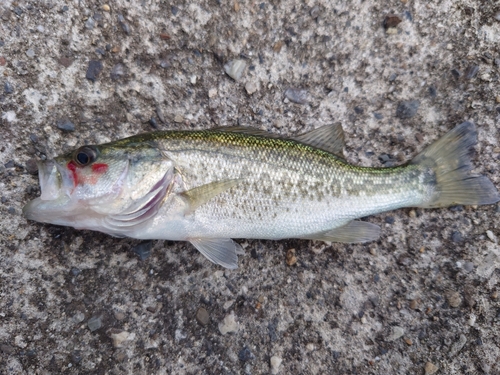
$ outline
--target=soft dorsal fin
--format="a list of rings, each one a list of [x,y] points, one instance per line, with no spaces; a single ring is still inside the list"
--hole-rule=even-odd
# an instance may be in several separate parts
[[[196,187],[181,194],[188,202],[188,208],[186,214],[191,213],[214,197],[240,183],[243,179],[229,179],[227,180],[217,181]]]
[[[293,139],[300,142],[331,153],[344,159],[343,153],[344,143],[344,133],[340,123],[334,123],[336,124],[326,125],[295,137]]]

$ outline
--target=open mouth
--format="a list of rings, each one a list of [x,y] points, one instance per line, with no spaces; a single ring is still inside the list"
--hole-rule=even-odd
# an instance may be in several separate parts
[[[63,167],[54,160],[37,161],[38,168],[40,189],[41,189],[41,196],[29,202],[23,207],[23,213],[26,218],[38,221],[49,222],[49,217],[56,212],[67,205],[70,199],[69,197],[73,183],[70,177]]]
[[[73,182],[66,169],[54,160],[50,160],[42,162],[37,162],[39,173],[39,182],[41,190],[40,200],[54,200],[59,198],[63,194],[69,195],[73,186]]]

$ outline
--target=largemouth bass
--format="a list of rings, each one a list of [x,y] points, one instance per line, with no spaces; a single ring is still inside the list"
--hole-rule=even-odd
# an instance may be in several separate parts
[[[468,205],[492,204],[500,200],[500,195],[490,180],[483,176],[470,175],[471,163],[467,153],[476,141],[475,125],[464,121],[402,167],[370,168],[351,165],[343,157],[343,131],[339,125],[326,126],[291,139],[284,139],[259,130],[238,127],[196,131],[165,131],[139,135],[101,145],[88,145],[39,164],[40,197],[28,203],[23,210],[25,217],[36,221],[98,231],[121,237],[188,241],[213,262],[228,268],[237,268],[237,255],[243,251],[233,238],[275,239],[294,238],[351,243],[372,241],[380,236],[380,228],[372,223],[354,220],[370,215],[403,207],[442,207],[459,204]]]

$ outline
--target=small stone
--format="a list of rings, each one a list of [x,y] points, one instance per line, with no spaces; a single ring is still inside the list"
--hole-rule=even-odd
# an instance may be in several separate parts
[[[206,309],[202,307],[200,307],[197,311],[196,315],[196,319],[201,325],[205,326],[209,323],[210,317],[209,319],[209,315]]]
[[[463,266],[464,271],[469,272],[471,272],[474,268],[474,263],[469,261],[467,262],[465,262]]]
[[[315,5],[310,11],[310,16],[314,19],[318,18],[318,15],[319,17],[321,11],[319,6]]]
[[[301,104],[302,105],[307,103],[308,101],[308,91],[303,89],[291,88],[290,88],[286,90],[284,94],[286,98],[293,102],[297,104]]]
[[[170,35],[166,33],[161,33],[159,34],[160,38],[160,39],[164,40],[168,40],[171,39]]]
[[[494,300],[498,299],[498,291],[495,291],[491,293],[490,298]]]
[[[38,167],[36,159],[32,158],[26,162],[26,164],[25,168],[28,173],[32,175],[36,175],[38,172]]]
[[[70,270],[70,273],[74,276],[76,277],[77,276],[81,273],[81,270],[80,269],[76,267],[72,267]]]
[[[86,74],[86,78],[94,83],[99,75],[103,68],[103,65],[101,61],[91,60],[88,67]]]
[[[14,13],[16,13],[16,15],[21,16],[23,13],[22,7],[21,9],[19,6],[17,6],[13,8]]]
[[[430,362],[427,362],[425,365],[424,369],[425,375],[432,375],[436,373],[439,369],[437,366]]]
[[[244,347],[238,354],[238,358],[240,361],[245,362],[255,359],[255,355],[252,353],[248,347]]]
[[[246,61],[240,59],[236,59],[228,62],[224,65],[224,69],[226,73],[227,74],[236,81],[240,80],[246,67]]]
[[[209,89],[208,93],[208,97],[211,98],[215,97],[215,95],[216,97],[218,92],[216,88],[211,88],[213,89]]]
[[[463,236],[461,232],[459,231],[453,231],[451,234],[451,240],[456,243],[464,241],[463,240]]]
[[[416,310],[419,306],[419,301],[418,299],[414,299],[410,301],[410,305],[409,305],[412,310]]]
[[[116,320],[120,321],[124,319],[125,319],[126,316],[125,313],[119,310],[114,310],[113,313]]]
[[[390,216],[386,216],[388,217],[385,217],[385,222],[388,224],[394,224],[395,220],[394,217]]]
[[[149,121],[148,121],[151,126],[156,129],[158,128],[158,124],[155,117],[151,117]]]
[[[479,71],[479,66],[477,65],[472,65],[468,67],[465,73],[465,75],[467,79],[471,79],[475,78]]]
[[[276,42],[273,47],[273,51],[277,53],[279,53],[281,50],[284,43],[284,42],[280,40],[281,41]]]
[[[386,30],[391,28],[395,28],[402,22],[401,18],[396,15],[387,15],[384,20],[383,23],[383,25]]]
[[[419,108],[420,104],[421,103],[417,100],[412,100],[408,101],[403,101],[399,103],[396,112],[396,117],[403,119],[411,118],[415,116]]]
[[[447,295],[448,304],[452,307],[454,308],[459,307],[462,302],[462,299],[461,294],[455,291],[450,291]]]
[[[120,25],[120,26],[124,32],[128,35],[129,35],[131,30],[130,27],[123,16],[124,15],[118,15],[117,18]]]
[[[146,260],[149,256],[150,256],[153,245],[153,241],[144,241],[133,247],[132,250],[139,258],[142,261]]]
[[[79,311],[78,311],[73,315],[72,319],[75,324],[79,324],[85,320],[85,314],[83,312]]]
[[[412,209],[412,210],[409,211],[409,217],[411,218],[415,218],[416,216],[416,211]]]
[[[393,331],[391,335],[385,340],[387,341],[394,341],[400,338],[404,335],[404,330],[402,327],[396,326],[394,328],[393,326]]]
[[[103,326],[102,317],[103,316],[97,315],[99,316],[94,316],[90,318],[87,322],[87,325],[91,332],[93,332],[99,329]]]
[[[112,328],[109,332],[109,336],[112,340],[113,347],[115,348],[119,348],[123,347],[124,343],[124,342],[128,340],[130,336],[129,332],[120,329]]]
[[[245,84],[245,89],[249,95],[251,95],[257,91],[257,86],[254,82],[250,81]]]
[[[191,75],[190,82],[192,85],[195,85],[197,81],[197,77],[198,76],[194,75],[192,77]]]
[[[175,6],[171,6],[171,11],[174,16],[176,16],[178,14],[179,10],[179,8]]]
[[[62,57],[57,60],[59,64],[60,64],[66,68],[70,66],[73,62],[73,60],[69,58],[65,57]]]
[[[270,359],[271,372],[273,375],[277,375],[279,372],[282,361],[282,360],[280,357],[276,356],[272,356]]]
[[[180,115],[176,115],[174,118],[174,122],[178,123],[182,123],[184,120],[184,118]]]
[[[75,125],[67,118],[61,118],[56,121],[56,125],[59,129],[67,132],[71,132],[75,131]]]
[[[5,81],[4,86],[4,92],[7,94],[12,94],[14,92],[14,88],[13,88],[12,84],[9,83],[11,82]]]
[[[296,251],[293,247],[292,249],[288,249],[286,255],[286,261],[287,265],[292,266],[296,264],[297,263],[296,252]]]
[[[500,103],[500,95],[496,96],[496,102],[499,103]]]
[[[462,72],[460,70],[456,69],[452,69],[451,72],[454,77],[458,79],[459,78],[462,76]]]
[[[462,333],[459,337],[458,341],[455,341],[450,350],[449,355],[450,358],[455,356],[465,345],[467,341],[466,336],[463,334]]]
[[[29,48],[26,52],[26,56],[30,58],[33,58],[35,56],[35,52],[34,50],[30,48],[30,50]]]
[[[91,17],[90,17],[86,20],[85,24],[85,28],[89,30],[92,30],[94,28],[95,24],[95,20]]]
[[[236,321],[235,317],[234,312],[229,313],[231,314],[226,315],[222,322],[218,325],[219,330],[222,335],[224,335],[228,333],[237,332],[239,328],[238,322]]]
[[[103,11],[108,12],[110,12],[110,6],[107,4],[103,4],[105,5],[101,5],[103,6],[101,7]]]
[[[412,346],[413,345],[413,341],[409,338],[404,338],[404,340],[408,346]]]
[[[1,56],[0,57],[0,66],[4,66],[6,65],[6,61],[5,57]]]
[[[487,230],[486,232],[487,236],[492,242],[497,243],[498,241],[497,237],[495,235],[491,230]]]
[[[7,211],[8,211],[9,214],[14,215],[16,214],[16,212],[15,208],[11,207],[9,207]]]

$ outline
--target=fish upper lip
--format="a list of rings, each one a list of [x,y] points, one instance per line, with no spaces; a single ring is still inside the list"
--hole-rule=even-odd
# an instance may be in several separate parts
[[[54,200],[59,198],[64,193],[68,194],[68,188],[74,185],[72,181],[64,167],[55,160],[51,159],[52,160],[40,161],[37,162],[39,174],[39,181],[41,192],[40,199],[44,201]]]

